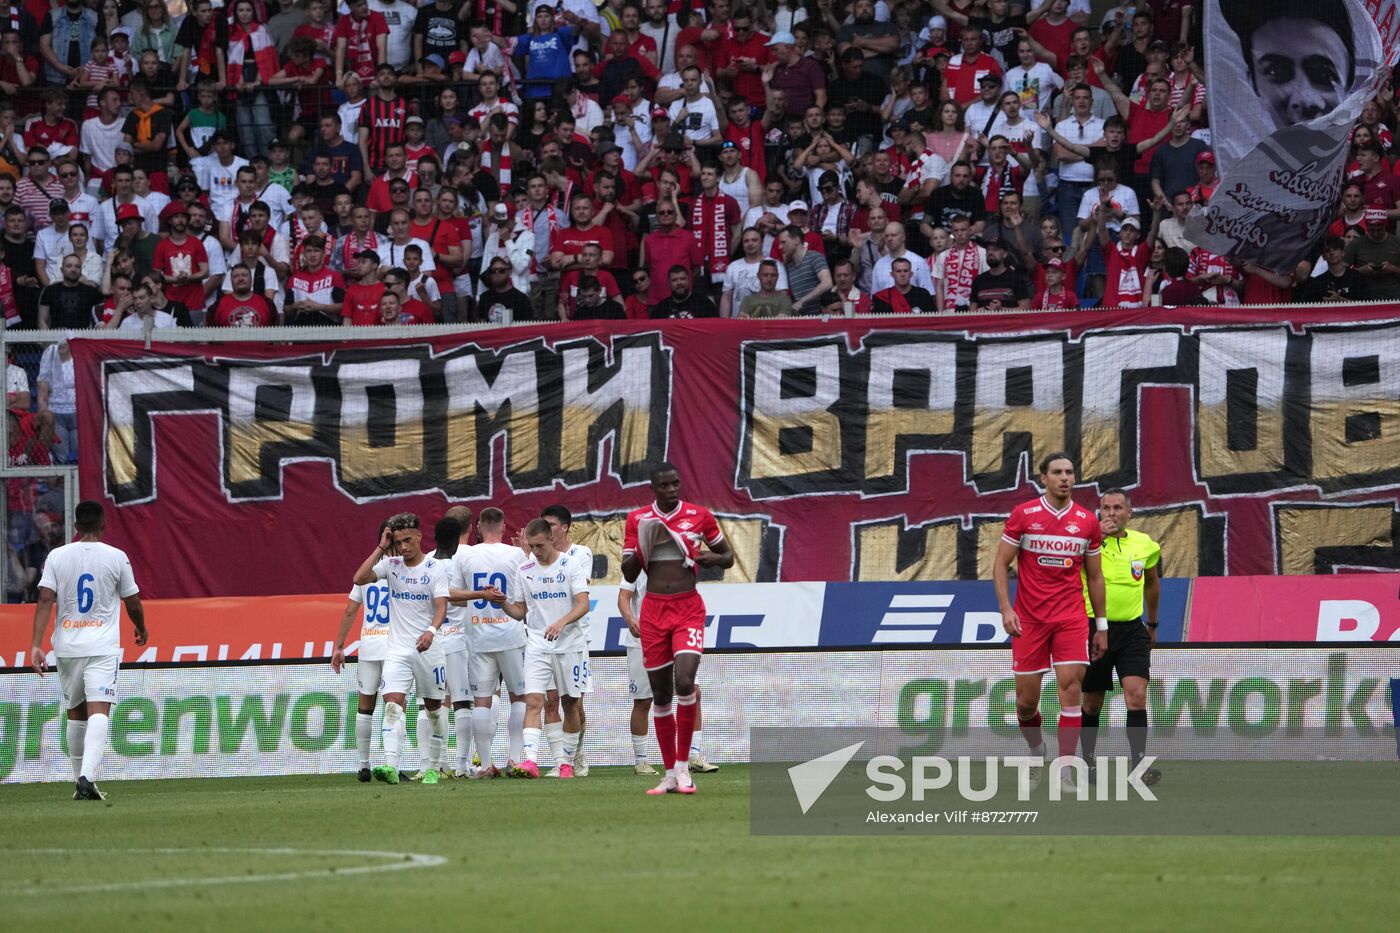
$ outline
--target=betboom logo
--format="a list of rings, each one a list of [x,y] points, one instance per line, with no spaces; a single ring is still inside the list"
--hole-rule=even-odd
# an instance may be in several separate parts
[[[566,598],[568,594],[562,591],[555,592],[544,591],[531,594],[537,600],[559,599]]]
[[[427,600],[431,597],[427,594],[421,593],[397,592],[392,592],[390,597],[402,600],[423,601]]]

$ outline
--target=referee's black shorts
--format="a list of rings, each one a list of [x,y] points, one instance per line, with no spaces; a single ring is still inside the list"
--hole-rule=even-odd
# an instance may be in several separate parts
[[[1129,676],[1141,677],[1150,680],[1150,638],[1146,626],[1140,620],[1131,622],[1110,622],[1108,632],[1108,648],[1104,655],[1089,664],[1082,686],[1083,691],[1098,693],[1108,693],[1113,688],[1113,675],[1116,670],[1121,687],[1122,678]],[[1091,643],[1095,630],[1094,620],[1088,619],[1088,626]]]

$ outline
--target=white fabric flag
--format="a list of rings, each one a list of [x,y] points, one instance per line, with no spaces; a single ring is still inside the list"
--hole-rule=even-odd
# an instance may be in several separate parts
[[[1397,57],[1396,41],[1400,20],[1393,0],[1207,0],[1204,26],[1213,141],[1221,180],[1207,207],[1194,209],[1187,223],[1187,236],[1195,243],[1217,253],[1289,273],[1300,259],[1305,258],[1332,218],[1341,189],[1351,130],[1362,108]]]

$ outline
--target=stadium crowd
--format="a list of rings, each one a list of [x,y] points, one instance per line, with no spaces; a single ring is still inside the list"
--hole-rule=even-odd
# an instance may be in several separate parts
[[[0,300],[7,328],[48,329],[351,325],[883,313],[1333,301],[1400,297],[1399,186],[1390,171],[1394,98],[1389,80],[1355,127],[1348,184],[1315,260],[1283,272],[1228,260],[1190,242],[1183,222],[1217,187],[1198,0],[1155,0],[1105,10],[1084,0],[601,0],[423,0],[295,0],[31,0],[9,4],[0,33]],[[11,354],[6,373],[11,465],[73,462],[76,452],[71,358],[64,342]],[[11,556],[40,540],[33,520],[17,535],[11,502]]]

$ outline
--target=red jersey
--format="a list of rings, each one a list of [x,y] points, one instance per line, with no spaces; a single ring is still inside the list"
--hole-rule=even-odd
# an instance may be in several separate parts
[[[711,512],[707,508],[680,500],[670,513],[663,513],[656,504],[630,512],[626,519],[622,555],[624,559],[632,553],[640,557],[644,570],[655,546],[664,539],[660,535],[668,535],[684,556],[685,565],[697,573],[699,568],[696,560],[701,550],[702,541],[712,547],[723,541],[724,536]],[[644,538],[639,535],[639,528],[643,522],[660,524],[661,530],[654,539],[649,531]]]
[[[182,244],[176,245],[171,238],[161,239],[156,245],[152,264],[168,279],[179,276],[195,274],[201,265],[208,266],[207,252],[198,238],[187,235]],[[200,308],[204,301],[204,290],[202,281],[177,285],[167,284],[164,290],[168,301],[183,303],[190,308]]]
[[[344,62],[346,69],[356,72],[366,81],[373,80],[378,58],[377,36],[388,36],[388,26],[383,14],[371,10],[365,19],[360,20],[351,15],[341,17],[336,23],[333,34],[337,42],[342,39],[346,40],[347,46]]]
[[[66,153],[77,149],[79,145],[79,131],[75,122],[67,118],[63,118],[56,124],[51,125],[45,122],[41,115],[32,119],[25,128],[23,138],[26,149],[41,146],[52,152],[56,147],[61,149]]]
[[[572,269],[563,273],[560,279],[558,295],[560,303],[564,305],[566,319],[573,319],[577,298],[578,282],[582,275],[581,269]],[[612,300],[620,297],[620,289],[611,273],[600,268],[595,274],[604,301]]]
[[[552,239],[551,250],[556,248],[570,258],[576,258],[581,252],[583,247],[590,243],[596,243],[602,251],[613,252],[616,259],[616,246],[611,230],[605,225],[596,224],[586,230],[573,227],[565,228],[559,231],[557,237]]]
[[[274,322],[274,311],[272,306],[263,295],[253,292],[245,298],[239,298],[231,293],[223,295],[216,306],[209,321],[210,326],[223,327],[246,327],[269,326]]]
[[[369,285],[360,284],[352,285],[345,290],[342,316],[349,319],[354,326],[371,326],[379,323],[380,316],[379,303],[385,289],[384,283],[378,282]]]
[[[1081,571],[1084,558],[1100,554],[1102,534],[1098,520],[1092,513],[1072,501],[1057,513],[1043,496],[1036,500],[1020,504],[1011,511],[1001,540],[1018,548],[1015,610],[1023,622],[1045,623],[1084,619],[1086,615]]]

